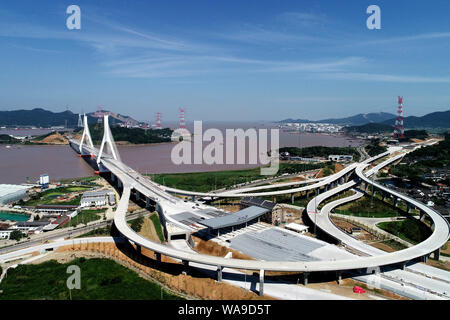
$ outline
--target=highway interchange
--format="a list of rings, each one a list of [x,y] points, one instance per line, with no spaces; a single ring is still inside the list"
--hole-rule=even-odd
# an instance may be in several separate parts
[[[221,279],[224,268],[259,271],[259,293],[264,294],[264,271],[288,271],[303,272],[306,278],[310,272],[336,271],[340,276],[342,272],[369,271],[374,270],[377,274],[391,272],[389,278],[401,277],[432,288],[416,292],[405,294],[415,298],[439,298],[448,297],[450,280],[447,272],[437,271],[430,267],[415,263],[418,258],[426,258],[432,253],[438,254],[438,250],[446,243],[450,235],[450,229],[447,220],[434,210],[415,200],[377,183],[369,178],[380,169],[400,159],[405,153],[395,149],[368,159],[360,163],[353,163],[337,173],[325,178],[298,182],[264,186],[260,186],[228,191],[203,193],[164,187],[146,178],[117,159],[106,154],[97,159],[100,169],[109,171],[122,189],[122,194],[114,216],[114,224],[123,236],[138,247],[144,247],[155,252],[180,260],[185,266],[198,264],[208,268],[214,267]],[[344,244],[361,252],[363,256],[350,255],[348,259],[321,261],[263,261],[216,257],[197,253],[154,242],[134,232],[126,223],[129,200],[133,188],[148,201],[156,203],[157,210],[164,221],[177,225],[177,221],[171,219],[171,215],[187,210],[197,210],[195,202],[185,201],[169,193],[198,197],[228,198],[250,196],[274,196],[286,194],[293,195],[300,192],[315,190],[317,195],[307,205],[306,211],[310,219],[322,230]],[[344,233],[330,222],[329,214],[332,209],[340,204],[357,199],[359,195],[352,196],[328,203],[318,213],[317,206],[324,200],[363,183],[366,187],[370,185],[387,195],[403,201],[413,208],[417,208],[432,220],[434,227],[432,235],[424,241],[412,247],[391,253],[387,253],[367,245]],[[82,153],[98,156],[98,150],[91,145],[83,145],[80,149]],[[364,171],[369,164],[395,152],[402,153],[390,157],[368,171]],[[272,188],[289,187],[303,184],[307,185],[283,190],[269,191],[260,191]],[[440,280],[425,281],[423,274],[430,275]],[[71,145],[79,148],[79,142],[71,140]],[[16,256],[23,250],[33,250],[32,247],[17,251]],[[14,256],[14,252],[9,252],[7,258]],[[397,270],[407,266],[409,271]],[[5,259],[6,255],[2,254],[0,260]],[[392,269],[396,269],[397,274],[392,274]],[[325,190],[320,194],[320,188]]]

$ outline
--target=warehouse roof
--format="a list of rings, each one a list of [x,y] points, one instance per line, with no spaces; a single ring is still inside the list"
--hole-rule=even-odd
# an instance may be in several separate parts
[[[198,223],[206,226],[213,229],[218,229],[228,227],[245,223],[258,217],[270,211],[268,209],[255,206],[250,207],[246,208],[237,212],[233,214],[210,219],[197,221]]]
[[[29,186],[18,185],[8,184],[0,184],[0,198],[9,194],[21,191],[25,190],[31,187]]]

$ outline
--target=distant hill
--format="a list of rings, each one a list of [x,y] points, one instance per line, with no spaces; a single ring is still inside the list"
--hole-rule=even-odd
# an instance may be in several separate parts
[[[354,126],[363,125],[368,123],[372,123],[381,122],[391,119],[395,119],[396,116],[394,114],[382,112],[377,113],[373,113],[359,114],[353,116],[342,118],[332,118],[315,121],[308,120],[304,119],[286,119],[279,122],[282,123],[300,123],[304,122],[319,123],[327,123],[341,125],[347,125]]]
[[[381,113],[376,113],[358,114],[354,116],[343,118],[332,118],[315,121],[311,121],[303,119],[288,119],[280,121],[279,123],[299,123],[303,122],[320,123],[328,123],[346,126],[350,126],[350,130],[354,132],[361,130],[360,132],[374,133],[378,130],[388,131],[387,127],[382,127],[382,125],[389,126],[392,131],[395,123],[396,115],[389,113],[379,112]],[[446,129],[450,128],[450,110],[446,111],[430,113],[421,117],[413,116],[404,117],[404,126],[408,129]],[[375,125],[371,126],[363,127],[359,129],[353,127],[366,125],[367,124],[374,124],[376,123],[381,125],[379,127]]]
[[[450,128],[450,110],[447,111],[430,113],[421,117],[411,116],[404,118],[404,124],[405,128],[434,128],[432,129],[441,128]],[[384,121],[381,123],[388,125],[394,125],[395,119]]]
[[[393,132],[393,125],[389,125],[381,123],[369,123],[364,125],[356,126],[349,126],[344,128],[344,131],[348,133],[366,133],[371,134],[378,133]]]
[[[54,112],[39,108],[35,108],[30,110],[0,111],[0,125],[7,126],[28,126],[45,127],[58,126],[77,127],[78,123],[78,114],[70,111],[58,112]],[[98,122],[99,118],[103,118],[103,115],[106,114],[110,116],[110,123],[113,124],[126,123],[132,126],[138,125],[140,122],[128,116],[123,115],[105,110],[87,113],[88,119],[88,123],[92,124]]]
[[[88,113],[86,114],[90,117],[96,118],[98,121],[98,118],[103,118],[104,115],[109,115],[110,120],[112,124],[116,124],[123,123],[127,124],[131,126],[135,126],[140,124],[142,123],[128,116],[119,114],[120,113],[115,113],[110,111],[104,110],[99,110],[95,112]]]
[[[7,126],[33,126],[40,127],[63,126],[67,125],[67,127],[76,127],[78,123],[78,114],[75,114],[70,111],[58,112],[53,112],[39,108],[29,110],[0,111],[0,125]],[[96,122],[96,118],[88,117],[88,123]]]
[[[382,112],[377,113],[372,113],[358,114],[350,117],[340,118],[334,118],[321,120],[316,122],[325,123],[335,124],[342,125],[363,125],[369,123],[376,123],[385,121],[390,119],[394,119],[396,117],[394,114]]]

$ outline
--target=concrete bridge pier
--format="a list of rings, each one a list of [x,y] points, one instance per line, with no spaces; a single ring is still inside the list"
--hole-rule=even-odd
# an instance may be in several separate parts
[[[123,188],[123,184],[120,179],[119,181],[118,179],[118,187],[119,189]]]
[[[325,185],[324,190],[324,192],[327,192],[328,190],[328,185]]]
[[[295,200],[295,198],[294,194],[291,194],[291,204],[294,204]]]
[[[139,191],[135,190],[135,193],[136,201],[139,201],[140,199],[140,195]]]
[[[264,269],[261,269],[259,273],[259,281],[260,279],[259,288],[259,296],[263,296],[264,294]]]
[[[156,261],[161,262],[161,253],[157,252],[155,252]]]
[[[398,205],[398,198],[396,197],[394,197],[394,207],[397,207]]]
[[[426,263],[428,260],[428,255],[424,255],[422,258],[422,262]]]
[[[111,181],[114,183],[116,180],[116,178],[114,174],[112,172],[111,175]]]
[[[192,195],[191,197],[191,201],[194,202],[195,202],[195,195]]]
[[[150,198],[147,197],[145,198],[146,202],[146,208],[149,208],[150,206]]]
[[[136,245],[136,250],[140,255],[141,253],[141,246],[137,244]]]
[[[308,280],[309,272],[304,272],[303,274],[303,278],[304,286],[307,286],[308,282]]]
[[[436,249],[433,253],[433,257],[435,261],[436,260],[438,261],[440,257],[440,248]]]
[[[306,190],[306,199],[310,198],[309,197],[309,190]]]
[[[187,260],[182,260],[182,263],[184,268],[182,272],[182,274],[186,275],[188,273],[189,265],[189,261]]]
[[[222,282],[222,272],[223,268],[222,266],[218,266],[217,269],[217,280],[218,282]]]
[[[336,271],[336,275],[337,281],[339,285],[342,283],[342,271]]]

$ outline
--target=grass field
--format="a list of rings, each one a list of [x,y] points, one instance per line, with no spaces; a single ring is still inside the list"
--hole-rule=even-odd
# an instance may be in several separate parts
[[[201,192],[206,192],[211,190],[229,187],[233,185],[263,178],[267,178],[267,176],[260,176],[260,168],[251,168],[253,169],[225,171],[203,172],[171,174],[152,174],[151,177],[154,182],[167,186],[187,190]],[[299,172],[325,166],[325,164],[302,164],[280,163],[280,169],[277,174],[290,173]]]
[[[164,243],[165,239],[163,233],[162,227],[158,216],[157,214],[152,214],[150,217],[151,221],[152,221],[159,239],[160,239],[161,243]]]
[[[101,218],[100,214],[105,212],[107,210],[105,209],[92,209],[88,210],[82,210],[78,215],[73,218],[68,222],[61,227],[64,228],[74,226],[74,227],[81,223],[86,224],[89,222],[97,220]]]
[[[356,201],[337,207],[334,211],[335,213],[354,216],[379,218],[386,217],[393,217],[398,216],[406,214],[398,208],[395,208],[384,202],[374,197],[372,202],[372,197],[366,195]]]
[[[411,243],[416,244],[423,241],[428,238],[431,234],[431,229],[421,221],[414,219],[406,219],[400,221],[382,222],[376,225],[381,229],[392,234],[397,236],[402,239]]]
[[[66,273],[68,266],[75,265],[80,266],[81,276],[81,289],[71,289],[71,295],[73,300],[108,300],[112,299],[129,300],[135,299],[142,300],[161,300],[161,291],[164,300],[182,299],[169,293],[156,284],[139,277],[137,273],[111,260],[98,258],[90,259],[78,258],[68,263],[62,265],[54,260],[35,265],[19,265],[16,269],[8,269],[8,275],[0,285],[0,300],[16,300],[20,299],[33,300],[68,300],[70,297],[66,282],[70,274]]]
[[[25,206],[35,206],[41,204],[63,204],[72,205],[70,204],[78,205],[80,202],[81,196],[78,196],[70,201],[56,200],[60,197],[70,193],[77,192],[82,192],[93,188],[89,186],[70,186],[68,187],[61,187],[44,191],[36,195],[29,200],[21,204]]]

